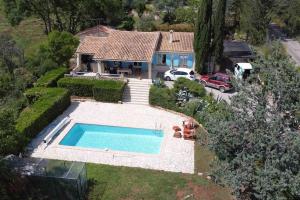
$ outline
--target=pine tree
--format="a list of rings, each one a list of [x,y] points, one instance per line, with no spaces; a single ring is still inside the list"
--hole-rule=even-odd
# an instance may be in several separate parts
[[[213,35],[213,55],[214,55],[217,62],[220,62],[221,57],[222,58],[224,46],[223,45],[224,38],[225,20],[226,4],[226,0],[219,0],[217,6],[216,13],[214,14]]]
[[[196,66],[196,71],[200,73],[203,73],[203,67],[209,55],[211,49],[210,45],[211,41],[211,27],[212,5],[212,0],[202,0],[200,3],[198,10],[194,36],[194,47]]]

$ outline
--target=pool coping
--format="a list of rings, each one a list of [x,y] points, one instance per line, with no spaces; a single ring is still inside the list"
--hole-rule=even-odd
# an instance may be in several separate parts
[[[131,157],[138,156],[147,156],[151,157],[156,156],[161,156],[165,151],[164,152],[166,145],[167,139],[167,135],[163,129],[159,131],[163,131],[163,138],[160,146],[160,150],[158,154],[151,154],[136,152],[119,151],[110,149],[109,150],[93,148],[83,147],[79,147],[64,145],[59,144],[63,139],[69,132],[73,127],[74,125],[79,123],[82,124],[106,126],[111,126],[112,125],[100,124],[96,124],[88,123],[80,121],[76,121],[72,119],[71,119],[70,123],[69,123],[59,131],[58,135],[55,138],[52,143],[52,147],[55,148],[67,149],[76,150],[82,150],[96,152],[107,153],[111,153],[120,154],[126,156],[133,156]],[[136,128],[134,127],[125,127],[128,128]],[[121,126],[114,126],[117,127],[123,127]]]
[[[147,169],[186,173],[194,173],[194,141],[175,138],[173,136],[174,132],[172,128],[175,125],[181,125],[183,120],[187,120],[184,116],[171,112],[149,106],[142,105],[122,104],[113,104],[97,102],[90,102],[73,102],[69,108],[46,127],[34,138],[28,146],[28,155],[32,157],[72,161],[77,161],[91,163],[117,166],[134,167]],[[163,130],[164,137],[161,143],[160,153],[156,154],[133,152],[100,149],[80,147],[76,147],[61,145],[59,143],[66,135],[75,123],[124,127],[132,128],[153,129],[158,129]],[[57,134],[49,144],[44,144],[43,140],[56,125],[67,116],[72,120],[60,131]]]

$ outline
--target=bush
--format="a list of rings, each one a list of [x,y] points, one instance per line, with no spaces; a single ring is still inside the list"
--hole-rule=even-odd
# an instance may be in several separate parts
[[[175,81],[174,86],[175,92],[177,92],[181,89],[185,87],[187,87],[191,93],[192,93],[194,97],[204,97],[206,94],[205,88],[200,84],[194,81],[189,80],[185,78],[179,78],[179,79]]]
[[[167,32],[171,30],[172,30],[176,32],[193,32],[194,30],[194,29],[193,25],[184,23],[182,24],[171,24],[173,25],[166,24],[162,24],[158,25],[155,27],[157,31],[163,31]]]
[[[37,81],[35,85],[37,87],[55,87],[57,86],[57,82],[60,78],[64,77],[64,74],[68,72],[67,68],[63,67],[62,67],[60,68],[59,68],[52,70],[48,72],[40,78]]]
[[[123,92],[125,87],[125,83],[120,81],[106,80],[101,80],[103,81],[99,81],[94,85],[93,90],[93,95],[96,101],[109,102],[113,102],[117,103],[117,102],[122,100]]]
[[[96,80],[88,79],[84,79],[67,77],[61,79],[57,82],[58,86],[59,87],[66,88],[70,91],[71,95],[77,96],[88,97],[93,97],[93,88],[95,84]]]
[[[154,86],[153,85],[150,89],[149,99],[149,103],[152,105],[156,106],[160,106],[160,107],[172,110],[178,110],[176,104],[174,91],[169,89],[170,88],[161,88]]]
[[[28,139],[37,135],[45,127],[57,117],[61,114],[67,109],[70,104],[70,94],[67,89],[59,88],[40,88],[38,87],[27,90],[24,95],[33,103],[21,112],[19,117],[16,123],[16,129],[20,134],[25,135]]]
[[[69,89],[72,95],[87,97],[94,97],[96,101],[113,102],[117,102],[122,100],[122,97],[125,85],[125,82],[120,81],[108,80],[102,80],[84,79],[67,77],[58,81],[58,86],[61,87]]]

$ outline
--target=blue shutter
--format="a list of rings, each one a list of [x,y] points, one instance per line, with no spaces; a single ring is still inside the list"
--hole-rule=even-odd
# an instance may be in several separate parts
[[[152,59],[152,63],[153,65],[157,65],[158,55],[155,53]]]
[[[178,54],[174,54],[173,57],[174,55],[173,60],[173,65],[174,67],[178,67],[179,66],[179,62],[180,58]]]
[[[170,54],[167,54],[166,57],[166,65],[170,67],[171,67],[171,65],[172,59]]]
[[[187,64],[188,68],[192,68],[193,66],[194,58],[193,60],[193,55],[189,54],[191,55],[188,55],[188,57]]]

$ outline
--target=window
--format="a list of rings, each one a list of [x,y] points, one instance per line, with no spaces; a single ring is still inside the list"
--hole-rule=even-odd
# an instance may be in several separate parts
[[[188,75],[188,73],[186,72],[181,71],[177,71],[176,70],[175,75]]]
[[[212,76],[211,78],[210,76],[210,80],[217,80],[217,76]]]
[[[136,66],[140,66],[141,68],[142,64],[141,62],[134,62],[134,64],[132,65]]]
[[[180,57],[180,66],[182,67],[186,67],[187,65],[188,59],[188,55],[182,55],[178,56]]]

